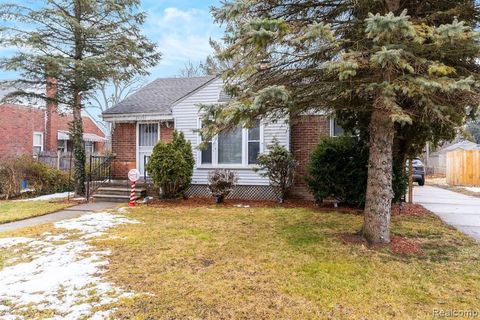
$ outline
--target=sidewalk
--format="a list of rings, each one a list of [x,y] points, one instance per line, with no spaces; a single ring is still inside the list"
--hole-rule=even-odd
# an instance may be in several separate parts
[[[3,232],[10,231],[22,228],[34,226],[43,224],[56,222],[61,220],[73,218],[80,216],[87,212],[98,211],[115,208],[119,203],[101,202],[97,202],[95,203],[88,203],[79,205],[72,207],[56,212],[40,216],[18,221],[2,224],[0,224],[0,233]]]
[[[421,187],[415,187],[413,192],[414,202],[420,204],[440,217],[443,221],[480,242],[480,198],[466,195],[451,191],[431,186],[425,186]]]

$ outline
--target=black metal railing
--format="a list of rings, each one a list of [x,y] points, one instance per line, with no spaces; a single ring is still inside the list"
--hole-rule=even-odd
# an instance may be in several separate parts
[[[114,156],[98,156],[90,155],[89,159],[87,179],[86,188],[86,197],[88,201],[95,191],[108,181],[112,181],[112,167]]]

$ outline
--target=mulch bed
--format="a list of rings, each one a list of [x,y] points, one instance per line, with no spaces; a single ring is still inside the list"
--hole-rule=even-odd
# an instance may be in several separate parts
[[[308,208],[317,211],[329,212],[336,211],[340,213],[355,214],[362,214],[363,211],[357,208],[340,205],[336,207],[331,203],[326,203],[319,206],[313,201],[294,199],[290,199],[281,204],[275,201],[263,200],[250,200],[226,199],[224,203],[220,204],[215,204],[213,198],[191,197],[187,199],[173,199],[175,200],[157,199],[152,200],[146,205],[160,207],[199,207],[216,205],[220,207],[230,208],[234,207],[247,208],[254,208],[265,207],[272,208],[276,207],[281,208]]]
[[[367,242],[362,236],[358,234],[348,233],[341,233],[336,236],[346,245],[362,245],[372,250],[376,250],[384,248],[389,248],[392,253],[398,255],[412,255],[421,256],[424,254],[419,243],[414,239],[410,239],[405,237],[397,236],[392,236],[390,244],[380,245],[372,245]]]
[[[397,204],[393,205],[392,208],[392,216],[421,216],[431,214],[431,212],[422,206],[418,204],[408,203],[404,203],[402,206]]]
[[[149,206],[166,207],[199,207],[216,205],[220,207],[231,208],[231,207],[252,208],[266,207],[297,208],[307,208],[322,212],[329,212],[336,211],[340,213],[362,215],[364,211],[358,208],[342,205],[338,205],[338,207],[334,207],[333,203],[325,203],[321,205],[317,205],[314,201],[295,199],[290,199],[281,204],[275,201],[262,200],[264,201],[255,200],[226,199],[224,203],[220,204],[215,204],[213,198],[193,197],[186,199],[173,199],[175,200],[157,199],[151,200],[148,204]],[[430,211],[417,204],[404,203],[402,206],[396,204],[392,206],[392,216],[420,216],[430,214]]]

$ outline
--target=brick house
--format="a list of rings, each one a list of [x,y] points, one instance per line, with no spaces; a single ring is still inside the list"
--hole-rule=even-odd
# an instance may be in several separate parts
[[[42,152],[52,152],[56,153],[58,150],[64,152],[71,151],[73,146],[69,134],[69,126],[73,118],[71,114],[59,114],[56,104],[50,104],[46,107],[39,105],[32,106],[16,104],[5,103],[0,105],[0,158],[13,158],[24,154],[33,155]],[[84,141],[87,152],[92,153],[100,153],[104,151],[107,139],[104,132],[100,126],[88,113],[84,113],[83,117],[84,135]],[[0,90],[0,101],[6,93],[7,95],[7,90]]]
[[[292,191],[295,196],[303,198],[311,198],[303,181],[309,157],[321,137],[336,135],[340,129],[332,119],[325,115],[317,114],[304,115],[293,124],[283,121],[272,122],[262,121],[255,127],[250,129],[242,128],[226,133],[222,133],[210,141],[207,149],[201,150],[197,148],[201,140],[196,130],[201,127],[199,104],[215,104],[225,102],[229,99],[223,92],[223,83],[220,78],[212,76],[188,78],[163,78],[155,80],[121,102],[103,113],[103,119],[112,124],[112,151],[115,156],[113,171],[114,179],[125,180],[129,169],[136,168],[143,174],[148,175],[144,168],[157,141],[171,141],[173,130],[181,131],[191,143],[196,161],[193,174],[192,185],[188,191],[189,195],[208,195],[208,173],[215,168],[227,168],[236,172],[239,179],[232,196],[238,198],[273,198],[274,194],[267,178],[262,177],[254,171],[257,156],[275,139],[291,151],[299,163],[295,185]]]

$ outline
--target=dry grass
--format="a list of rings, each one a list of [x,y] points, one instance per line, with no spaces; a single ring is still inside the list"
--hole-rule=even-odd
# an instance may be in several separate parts
[[[128,215],[144,223],[119,227],[113,233],[121,238],[95,242],[98,247],[112,249],[111,263],[106,275],[118,285],[142,294],[136,298],[125,300],[114,306],[118,308],[115,317],[121,319],[427,319],[432,317],[433,309],[466,309],[478,307],[480,299],[480,247],[472,240],[453,230],[431,215],[393,217],[393,234],[413,240],[421,246],[422,255],[395,255],[388,247],[372,250],[360,245],[343,244],[337,234],[344,232],[354,232],[360,228],[363,218],[358,215],[322,212],[307,208],[240,208],[205,206],[194,208],[173,206],[138,207]]]
[[[24,219],[28,218],[42,215],[60,210],[74,205],[74,203],[69,203],[65,201],[0,201],[0,224]]]

